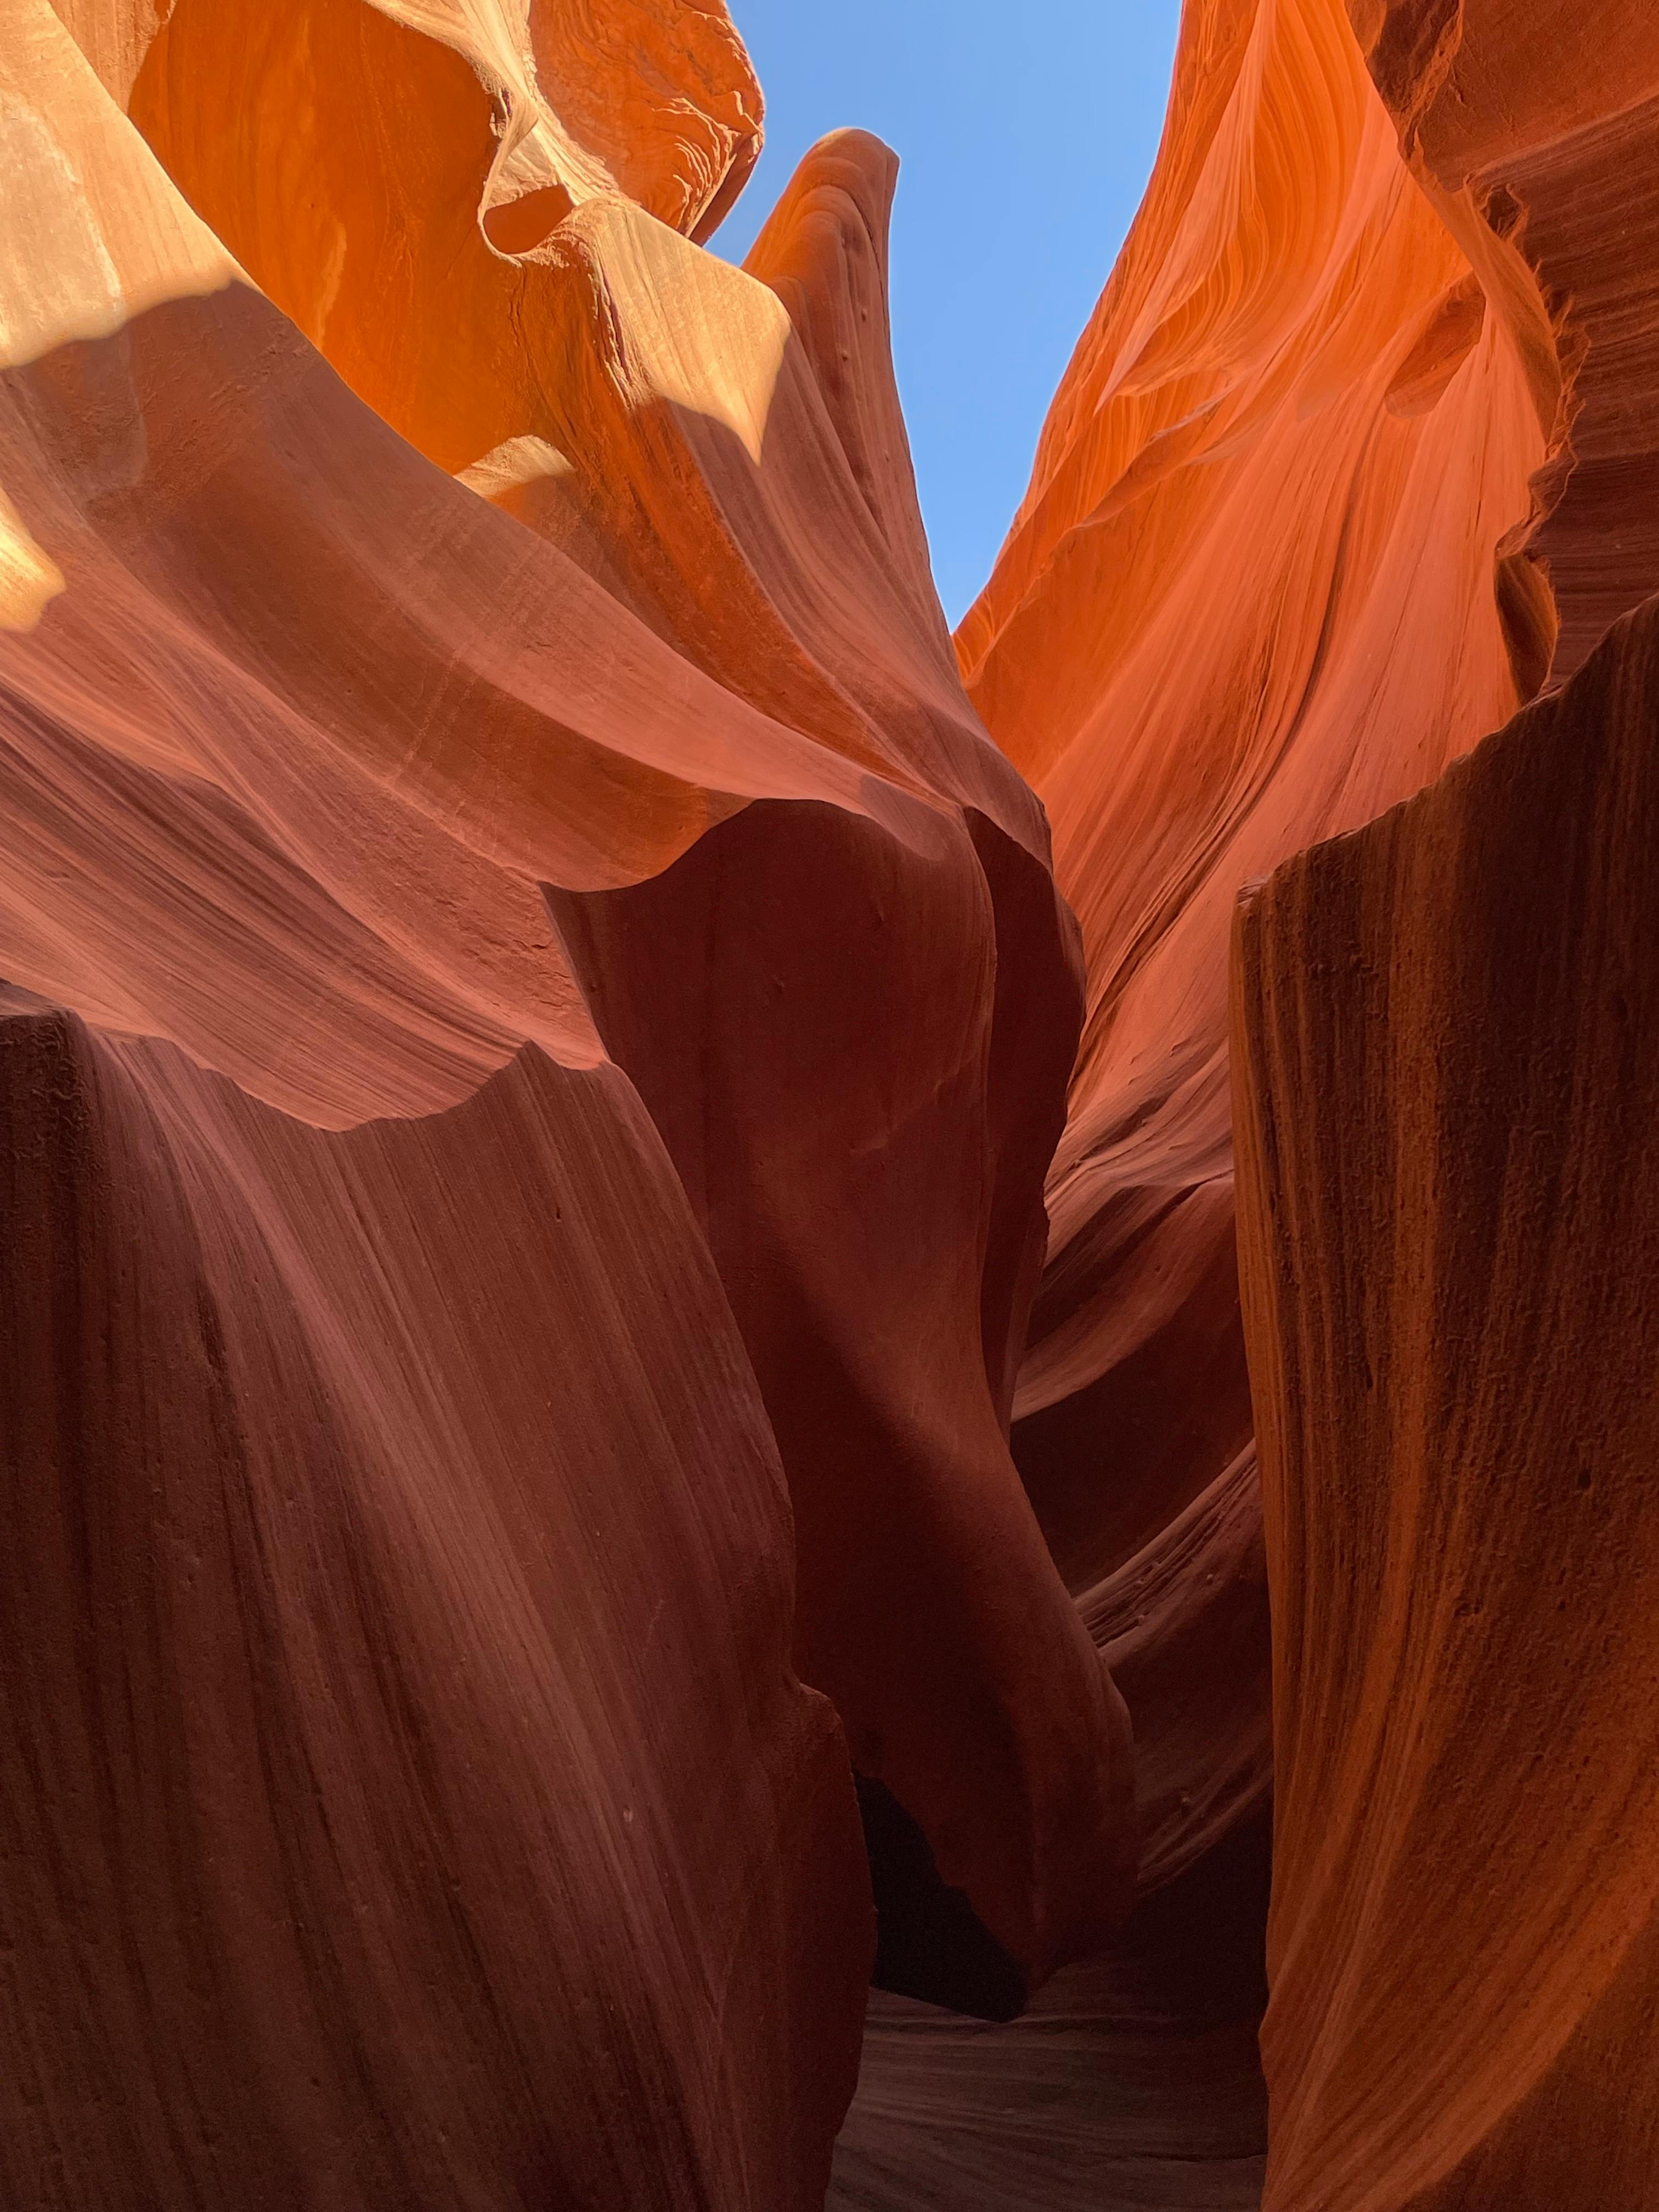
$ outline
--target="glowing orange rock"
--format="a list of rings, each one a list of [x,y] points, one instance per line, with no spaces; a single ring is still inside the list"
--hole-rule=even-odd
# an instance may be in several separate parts
[[[550,244],[550,323],[565,368],[552,434],[568,463],[493,494],[564,546],[728,688],[892,781],[878,817],[757,805],[636,890],[551,900],[605,1047],[636,1080],[705,1222],[779,1437],[798,1517],[798,1663],[838,1704],[864,1791],[883,1920],[880,1978],[962,2008],[1006,2013],[1059,1962],[1098,1943],[1121,1917],[1136,1860],[1122,1707],[1055,1574],[1007,1455],[1007,1410],[1042,1240],[1042,1176],[1057,1133],[1078,1018],[1073,931],[1054,896],[1040,815],[963,701],[929,578],[885,337],[885,228],[895,164],[874,140],[844,133],[810,155],[743,273],[722,268],[613,202],[578,212]],[[943,1885],[966,1895],[992,1946],[936,1899],[906,1820],[920,1826]]]
[[[1553,0],[1525,7],[1507,0],[1348,0],[1355,28],[1418,180],[1478,264],[1513,332],[1547,410],[1553,401],[1550,463],[1534,484],[1535,520],[1524,542],[1547,571],[1561,625],[1552,674],[1559,682],[1577,669],[1611,622],[1659,587],[1659,374],[1652,337],[1659,325],[1659,17],[1624,0]]]
[[[1083,925],[1088,1002],[1066,1130],[1048,1182],[1051,1244],[1016,1401],[1015,1453],[1060,1565],[1079,1592],[1121,1571],[1206,1492],[1218,1507],[1251,1431],[1234,1278],[1224,951],[1237,889],[1312,838],[1365,821],[1475,742],[1543,678],[1553,637],[1547,597],[1514,544],[1550,427],[1507,316],[1488,312],[1469,258],[1409,177],[1340,0],[1204,5],[1184,18],[1167,131],[1146,201],[1045,426],[1031,487],[991,579],[957,639],[970,699],[1048,809],[1057,878]],[[1149,1850],[1165,1873],[1200,1850],[1267,1786],[1260,1662],[1237,1669],[1233,1729],[1216,1728],[1141,1808]],[[1200,1668],[1208,1631],[1195,1621],[1182,1646]]]
[[[930,581],[885,346],[884,228],[893,165],[872,141],[839,141],[811,165],[762,244],[780,289],[722,265],[615,193],[579,205],[534,258],[509,265],[478,232],[482,144],[411,203],[394,167],[337,195],[353,223],[460,210],[478,268],[506,273],[510,298],[412,290],[340,325],[339,365],[395,421],[399,406],[374,377],[407,363],[398,315],[453,355],[460,414],[416,376],[410,434],[451,463],[489,447],[456,483],[354,396],[203,227],[38,4],[27,21],[73,161],[167,247],[142,295],[115,293],[87,323],[59,313],[19,360],[7,480],[30,534],[28,597],[64,579],[46,614],[8,647],[19,736],[7,791],[12,920],[0,957],[18,981],[104,1025],[165,1038],[290,1116],[332,1128],[454,1106],[529,1042],[568,1066],[617,1056],[637,1073],[702,1210],[786,1451],[799,1533],[796,1648],[852,1732],[876,1854],[908,1869],[882,1884],[884,1972],[907,1984],[1006,2012],[1056,1961],[1097,1942],[1125,1909],[1135,1851],[1124,1710],[1048,1559],[1006,1449],[1007,1401],[1042,1240],[1041,1189],[1076,1033],[1076,957],[1037,807],[968,708]],[[132,79],[132,110],[271,290],[334,281],[317,236],[262,225],[261,210],[333,206],[329,167],[266,170],[222,129],[222,97],[243,66],[276,98],[291,64],[316,90],[328,149],[327,100],[385,70],[412,119],[456,57],[400,25],[328,11],[340,47],[307,48],[294,11],[226,16],[175,8]],[[548,922],[545,885],[596,976],[599,893],[652,878],[645,902],[713,878],[732,846],[703,833],[742,811],[757,911],[717,951],[723,974],[667,1096],[610,1000],[596,1030]],[[679,1134],[763,957],[786,986],[743,1073],[751,1148],[730,1179],[707,1179]],[[764,1237],[814,1327],[782,1345],[750,1261]],[[818,872],[823,900],[793,945],[767,919],[765,886]],[[803,1146],[801,1106],[834,1036],[842,1109]],[[763,1211],[782,1182],[797,1196],[786,1231]],[[831,954],[814,934],[833,910],[845,923]],[[672,915],[653,957],[683,944]],[[477,345],[449,343],[455,310]]]
[[[0,415],[0,1492],[9,1639],[1,1717],[8,1974],[17,2029],[3,2087],[0,2194],[21,2208],[197,2202],[343,2207],[822,2202],[831,2137],[852,2086],[873,1923],[854,1792],[834,1710],[793,1674],[792,1525],[775,1439],[705,1240],[637,1094],[605,1056],[556,951],[540,878],[608,884],[661,864],[735,803],[644,754],[798,762],[805,789],[859,803],[853,775],[705,680],[561,556],[424,460],[349,392],[191,213],[45,5],[3,0],[0,44],[6,207]],[[601,678],[548,609],[610,636]]]
[[[1654,2124],[1605,2107],[1650,1994],[1654,1895],[1639,1472],[1650,1444],[1649,1066],[1653,613],[1589,646],[1658,580],[1659,32],[1602,0],[1191,0],[1148,202],[1054,404],[1026,504],[954,648],[936,602],[886,339],[887,151],[843,131],[808,156],[740,271],[699,250],[758,150],[760,94],[721,0],[0,0],[0,1404],[5,1410],[4,1952],[22,2026],[0,2138],[8,2203],[634,2207],[821,2203],[871,1963],[884,1985],[1001,2018],[1079,1953],[1028,2022],[984,2034],[898,1996],[878,1999],[836,2185],[846,2203],[1254,2201],[1271,1646],[1280,1773],[1270,2058],[1274,2212],[1644,2201]],[[1233,1237],[1233,1076],[1243,1084],[1251,1347],[1270,1514],[1264,1533]],[[1225,955],[1240,886],[1362,824],[1275,876],[1244,922],[1244,1068],[1231,1072]],[[1580,676],[1466,763],[1480,736],[1577,667]]]
[[[208,0],[174,0],[127,89],[114,88],[185,196],[269,295],[371,405],[444,468],[459,471],[514,435],[538,431],[539,383],[550,370],[537,345],[537,277],[515,258],[535,246],[574,206],[620,192],[662,221],[695,233],[717,220],[759,154],[759,89],[722,4],[640,0],[600,9],[561,0],[255,0],[229,11]]]

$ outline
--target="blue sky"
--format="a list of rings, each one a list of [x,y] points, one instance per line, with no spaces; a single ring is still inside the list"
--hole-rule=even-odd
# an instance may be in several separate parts
[[[767,95],[767,149],[738,206],[710,244],[715,252],[740,261],[802,153],[825,131],[850,124],[876,131],[902,161],[893,229],[893,315],[896,360],[940,593],[949,618],[957,620],[983,582],[1025,486],[1042,416],[1143,192],[1162,127],[1180,0],[840,0],[830,9],[805,0],[729,0]]]

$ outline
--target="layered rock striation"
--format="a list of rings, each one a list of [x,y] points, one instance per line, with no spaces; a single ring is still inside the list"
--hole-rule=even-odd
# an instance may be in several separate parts
[[[1640,131],[1658,85],[1645,27],[1613,39],[1611,67],[1591,66],[1597,33],[1565,11],[1357,6],[1278,0],[1185,9],[1165,137],[1144,207],[1054,403],[1024,504],[957,646],[970,698],[1042,799],[1054,830],[1056,878],[1083,926],[1087,1003],[1065,1131],[1048,1177],[1049,1249],[1016,1397],[1015,1454],[1055,1557],[1080,1598],[1168,1545],[1188,1516],[1231,1512],[1253,1430],[1234,1260],[1225,954],[1235,892],[1310,842],[1358,825],[1428,782],[1542,686],[1568,674],[1608,621],[1655,587],[1645,545],[1646,371],[1640,360],[1658,251],[1647,251]],[[1202,1741],[1177,1733],[1142,1771],[1143,1875],[1163,1880],[1210,1847],[1267,1790],[1266,1596],[1256,1559],[1237,1607],[1255,1607],[1255,1641],[1228,1654],[1232,1712]],[[1160,1632],[1164,1666],[1197,1677],[1220,1650],[1205,1612]]]
[[[1644,2206],[1652,2201],[1658,2121],[1649,2089],[1659,1865],[1653,1617],[1659,1201],[1651,1131],[1659,1089],[1659,915],[1650,861],[1659,819],[1659,600],[1617,625],[1576,676],[1419,796],[1362,831],[1289,861],[1241,908],[1235,969],[1244,1305],[1256,1393],[1274,1618],[1276,1852],[1263,2050],[1273,2102],[1267,2207]]]
[[[7,2041],[0,2187],[17,2206],[820,2203],[830,2142],[853,2085],[872,1924],[858,1823],[835,1712],[790,1667],[790,1519],[775,1444],[708,1253],[644,1109],[615,1069],[565,1070],[534,1045],[448,1111],[329,1131],[262,1103],[167,1044],[94,1032],[74,1016],[12,992],[0,1006],[6,1621],[3,1723]]]
[[[761,93],[721,0],[0,0],[0,1785],[1,2191],[17,2207],[522,2208],[1121,2207],[1650,2212],[1656,2160],[1644,2077],[1656,1868],[1649,1742],[1655,829],[1659,33],[1617,1],[1187,0],[1165,137],[1143,210],[1062,385],[996,570],[953,641],[935,596],[888,343],[889,151],[848,130],[808,155],[739,270],[703,249],[759,152]]]

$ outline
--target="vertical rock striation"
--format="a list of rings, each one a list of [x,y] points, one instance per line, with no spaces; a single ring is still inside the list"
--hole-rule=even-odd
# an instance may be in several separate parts
[[[11,993],[0,1007],[0,1394],[8,1661],[0,1690],[6,2037],[0,2188],[17,2207],[679,2205],[821,2203],[830,2139],[852,2085],[870,1917],[856,1815],[836,1717],[791,1671],[789,1516],[770,1431],[707,1250],[642,1108],[617,1070],[564,1071],[533,1047],[450,1112],[329,1133],[261,1104],[167,1045],[101,1037],[71,1016]]]
[[[953,641],[936,599],[888,343],[889,151],[842,131],[807,155],[740,270],[701,249],[759,150],[761,94],[721,0],[0,0],[0,2197],[22,2212],[282,2204],[315,2212],[774,2212],[1241,2208],[1283,2212],[1656,2212],[1653,1514],[1659,915],[1648,878],[1659,816],[1659,29],[1626,0],[1187,0],[1164,143],[1143,211],[1063,383],[997,570]]]
[[[834,1709],[793,1672],[793,1529],[774,1436],[704,1237],[638,1095],[605,1057],[557,952],[539,881],[616,882],[662,862],[730,805],[646,757],[671,730],[684,769],[721,724],[805,762],[789,732],[719,693],[557,553],[434,468],[352,396],[190,212],[45,6],[9,0],[0,16],[0,111],[6,133],[0,599],[0,967],[11,977],[0,1012],[0,1437],[8,1658],[0,1697],[7,2050],[0,2194],[20,2208],[219,2203],[346,2208],[816,2204],[854,2075],[873,1925],[856,1797]],[[831,765],[800,787],[857,805],[855,781]]]
[[[1235,968],[1244,1304],[1258,1415],[1274,1617],[1276,1850],[1263,2050],[1272,2100],[1268,2212],[1651,2205],[1659,2160],[1650,2027],[1659,1960],[1659,1645],[1654,1636],[1659,1413],[1652,1353],[1659,1335],[1659,900],[1650,862],[1659,830],[1659,601],[1620,623],[1563,692],[1531,708],[1425,793],[1368,828],[1290,861],[1240,908]]]
[[[907,1986],[1007,2012],[1058,1962],[1098,1942],[1126,1910],[1136,1850],[1125,1713],[1047,1553],[1006,1450],[1007,1405],[1044,1233],[1041,1192],[1077,1030],[1074,927],[1054,891],[1042,812],[967,706],[932,584],[886,340],[886,222],[896,164],[875,140],[845,133],[811,155],[757,246],[753,275],[718,264],[616,188],[587,192],[513,258],[492,223],[489,111],[444,11],[256,9],[244,21],[181,0],[145,53],[128,105],[175,182],[367,403],[468,489],[444,495],[397,440],[378,439],[433,517],[417,540],[436,571],[433,616],[481,675],[500,673],[466,620],[507,568],[550,681],[516,729],[489,705],[471,774],[488,758],[499,805],[479,844],[522,885],[534,781],[546,883],[611,1052],[636,1075],[704,1218],[780,1433],[799,1522],[799,1661],[837,1698],[852,1734],[878,1857],[889,1828],[917,1879],[883,1883],[883,1972]],[[222,103],[244,80],[300,118],[292,159],[276,165],[222,125]],[[467,714],[466,684],[435,672],[385,703],[426,754]],[[648,931],[613,903],[632,982],[608,989],[598,890],[643,878]],[[529,981],[599,1051],[561,949],[538,950]],[[784,801],[659,878],[675,850],[761,796]],[[391,102],[433,129],[383,137],[366,163],[355,118]],[[382,601],[410,612],[404,565],[375,533]],[[372,444],[379,429],[334,394],[343,442]],[[608,794],[569,774],[566,718]],[[778,926],[777,901],[811,878],[819,902]],[[735,1138],[709,1164],[697,1133],[712,1116]],[[531,26],[564,53],[565,15],[546,10]],[[803,1085],[823,1118],[802,1140]],[[722,896],[730,939],[700,917]],[[239,605],[235,650],[261,618]],[[295,376],[316,369],[288,332]],[[538,63],[541,97],[565,81]]]

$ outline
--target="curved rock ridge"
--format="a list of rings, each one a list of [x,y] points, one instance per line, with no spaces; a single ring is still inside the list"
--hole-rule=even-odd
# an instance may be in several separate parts
[[[1128,1562],[1079,1595],[1079,1609],[1133,1717],[1139,1886],[1150,1893],[1172,1880],[1262,1807],[1264,1778],[1271,1772],[1270,1651],[1267,1576],[1255,1449],[1251,1446]],[[1229,1940],[1248,1948],[1249,1934],[1232,1929]]]
[[[873,1929],[856,1797],[834,1710],[793,1671],[793,1526],[774,1437],[703,1237],[636,1093],[605,1056],[556,952],[539,878],[609,882],[657,864],[729,804],[622,750],[633,649],[641,730],[670,732],[681,766],[752,736],[804,763],[803,740],[718,692],[557,554],[431,467],[352,397],[189,212],[46,8],[6,0],[0,51],[9,226],[0,470],[7,490],[0,740],[6,854],[0,969],[46,995],[6,1004],[4,1553],[15,1665],[4,1689],[8,1987],[4,2197],[21,2207],[212,2203],[351,2205],[817,2203],[853,2077]],[[570,614],[565,584],[612,638],[602,678],[559,621],[500,622],[518,592]],[[797,788],[860,806],[860,782],[829,758]]]
[[[375,198],[397,204],[408,238],[439,210],[422,191],[477,143],[477,117],[488,113],[495,149],[473,179],[472,211],[502,252],[540,237],[574,204],[620,191],[675,228],[702,236],[717,224],[750,174],[761,149],[763,105],[758,82],[723,0],[350,0],[343,7],[249,5],[226,11],[186,0],[51,0],[118,104],[159,118],[177,104],[191,114],[218,99],[243,98],[242,131],[219,134],[270,150],[257,128],[262,118],[281,125],[283,161],[293,162],[295,131],[314,131],[319,118],[307,105],[332,80],[372,97],[384,126],[378,138],[360,129],[355,138],[356,189],[341,216],[348,229]],[[424,133],[409,132],[394,104],[404,71],[450,95],[422,117]],[[466,94],[461,77],[427,50],[432,43],[447,48],[470,69],[487,106]],[[367,8],[416,35],[399,41],[362,19]],[[365,60],[396,58],[390,76],[374,83],[359,74]]]
[[[1539,686],[1554,636],[1547,591],[1518,544],[1556,411],[1507,315],[1487,311],[1487,282],[1408,173],[1340,0],[1194,0],[1184,14],[1166,132],[1144,206],[1045,425],[1030,488],[990,580],[956,641],[971,701],[1043,800],[1053,826],[1055,876],[1083,927],[1087,1007],[1064,1134],[1047,1182],[1051,1239],[1016,1398],[1015,1453],[1051,1547],[1075,1591],[1126,1571],[1202,1498],[1237,1499],[1252,1430],[1234,1261],[1224,951],[1236,890],[1313,838],[1361,823],[1433,777]],[[1233,1713],[1206,1723],[1219,1767],[1166,1832],[1155,1863],[1165,1874],[1200,1852],[1267,1785],[1263,1668],[1249,1664],[1214,1682]],[[1214,1660],[1206,1623],[1176,1613],[1164,1664],[1200,1673]]]
[[[154,251],[155,271],[71,313],[52,287],[6,373],[4,483],[31,547],[28,623],[0,642],[8,691],[4,972],[106,1030],[167,1038],[266,1104],[320,1128],[454,1107],[529,1042],[566,1066],[627,1066],[661,1126],[725,1279],[785,1455],[798,1532],[797,1661],[841,1705],[873,1825],[912,1871],[882,1886],[884,1969],[907,1987],[1006,2012],[1056,1964],[1100,1941],[1127,1909],[1136,1847],[1125,1710],[1044,1549],[1006,1448],[1007,1404],[1044,1233],[1041,1193],[1077,1031],[1075,932],[1050,880],[1042,811],[967,707],[930,581],[886,347],[884,226],[894,165],[873,140],[834,141],[809,164],[757,252],[778,288],[718,263],[619,197],[580,207],[517,272],[530,306],[500,344],[537,411],[501,414],[488,467],[454,482],[362,402],[204,229],[39,0],[8,0],[18,96],[57,136],[21,144],[82,223],[95,252],[106,197]],[[135,79],[135,113],[150,70],[191,21],[176,8]],[[209,106],[221,82],[206,65],[180,80]],[[274,68],[253,14],[246,63]],[[698,1131],[707,1114],[731,1134],[710,1153]],[[169,129],[207,124],[174,100]],[[636,882],[641,905],[595,898]]]
[[[189,211],[40,0],[6,0],[4,69],[13,253],[6,269],[3,476],[9,515],[5,677],[9,690],[4,963],[12,978],[114,1026],[162,1033],[283,1109],[329,1125],[455,1103],[528,1037],[570,1062],[599,1058],[599,1046],[556,952],[538,883],[611,884],[662,866],[709,824],[760,791],[808,794],[858,809],[871,796],[851,768],[714,688],[573,566],[433,469],[351,395]]]
[[[444,469],[465,468],[513,436],[538,430],[541,380],[560,375],[537,343],[544,288],[520,262],[576,206],[623,193],[655,218],[690,229],[716,217],[759,152],[758,92],[723,9],[660,0],[603,10],[559,0],[258,0],[228,11],[211,0],[175,0],[123,103],[185,196],[264,290],[370,405]],[[599,150],[589,160],[576,140],[596,132]],[[226,129],[227,112],[241,112],[244,128]]]
[[[1256,2212],[1262,2191],[1267,2112],[1255,2038],[1265,1994],[1260,1932],[1267,1898],[1268,1818],[1260,1807],[1199,1865],[1143,1900],[1121,1938],[1100,1957],[1058,1973],[1018,2022],[989,2026],[879,1993],[872,1996],[858,2092],[836,2146],[829,2212]]]
[[[0,0],[0,1612],[1,2199],[25,2212],[240,2205],[332,2212],[1658,2212],[1659,2121],[1646,2088],[1658,1892],[1652,1606],[1659,781],[1659,29],[1624,0],[1186,0],[1166,134],[1142,212],[1061,386],[996,572],[953,641],[935,595],[889,341],[890,151],[845,130],[805,157],[740,270],[702,249],[760,149],[761,94],[722,0]]]
[[[577,213],[546,248],[564,380],[553,435],[568,464],[488,488],[735,692],[933,798],[878,829],[821,806],[754,806],[631,891],[549,896],[604,1043],[638,1083],[698,1209],[746,1338],[788,1471],[799,1532],[798,1663],[836,1699],[862,1780],[884,1927],[878,1978],[916,1994],[998,2014],[1120,1919],[1137,1863],[1124,1710],[1055,1574],[1007,1454],[1006,1421],[1045,1231],[1041,1194],[1078,1034],[1074,927],[1054,891],[1041,811],[986,738],[962,695],[929,575],[885,331],[886,228],[896,164],[876,140],[847,132],[811,154],[741,273],[703,257],[615,202]],[[918,1879],[964,1894],[993,1946],[930,1910],[891,1862],[911,1856],[894,1810],[921,1827],[933,1863]],[[755,332],[736,382],[727,347],[734,326]],[[927,1934],[890,1925],[894,1914],[930,1917]]]
[[[1241,908],[1235,954],[1243,1294],[1258,1413],[1273,1608],[1276,1847],[1263,2051],[1272,2099],[1268,2212],[1651,2205],[1659,2160],[1650,2048],[1659,1949],[1659,1644],[1654,1635],[1659,1412],[1652,1353],[1659,1332],[1659,896],[1651,865],[1659,815],[1659,599],[1619,624],[1564,690],[1528,710],[1426,792],[1366,829],[1290,861]]]
[[[1570,677],[1613,622],[1659,587],[1659,373],[1650,335],[1659,320],[1659,17],[1612,0],[1522,5],[1509,0],[1348,0],[1355,27],[1417,179],[1493,283],[1492,295],[1510,319],[1543,392],[1558,391],[1549,462],[1536,481],[1528,550],[1546,568],[1561,623],[1551,680]]]

